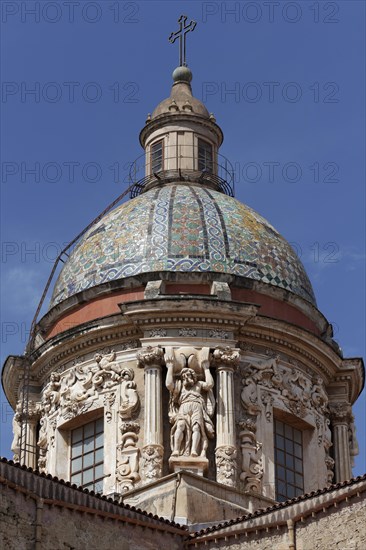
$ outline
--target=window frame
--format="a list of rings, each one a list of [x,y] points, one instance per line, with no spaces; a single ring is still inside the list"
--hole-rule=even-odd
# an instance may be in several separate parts
[[[104,467],[104,441],[105,437],[104,426],[104,417],[99,417],[77,426],[70,430],[70,464],[69,468],[70,476],[70,482],[98,493],[103,493]],[[75,464],[81,460],[80,468],[73,469],[73,463]],[[92,473],[91,479],[85,480],[85,476],[88,471]],[[99,470],[101,465],[101,475],[96,474],[97,467]],[[94,428],[89,435],[91,425]],[[81,437],[76,433],[81,430]],[[86,447],[92,442],[91,448]],[[99,484],[102,489],[97,489]],[[88,461],[92,458],[91,462]]]
[[[214,148],[212,143],[200,137],[197,137],[197,169],[200,171],[206,171],[209,173],[214,173]],[[210,147],[211,155],[211,160],[209,161],[210,167],[211,168],[207,169],[207,160],[206,155],[204,161],[205,165],[204,169],[200,167],[200,144],[203,143],[206,147],[206,151],[208,147],[209,149]]]
[[[150,150],[149,154],[150,162],[150,174],[152,175],[156,173],[158,173],[164,170],[165,155],[164,154],[164,138],[162,138],[157,140],[150,144]],[[153,169],[153,147],[160,144],[161,146],[161,162],[160,169],[156,170]]]
[[[278,418],[274,418],[274,427],[273,431],[274,437],[274,455],[275,481],[276,501],[283,502],[304,494],[305,487],[304,470],[304,435],[303,431],[292,424]]]

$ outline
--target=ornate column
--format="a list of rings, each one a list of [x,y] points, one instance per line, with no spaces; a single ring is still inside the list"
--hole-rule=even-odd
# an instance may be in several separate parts
[[[345,402],[339,402],[337,403],[330,403],[330,408],[333,436],[333,443],[335,466],[335,472],[336,482],[341,482],[350,479],[352,476],[350,449],[350,445],[349,424],[352,418],[351,406]]]
[[[216,478],[218,482],[230,486],[234,486],[236,481],[237,457],[235,425],[234,400],[234,379],[233,374],[239,363],[239,350],[233,349],[229,347],[223,348],[219,347],[214,350],[213,355],[213,361],[216,367],[217,377],[217,420],[216,457]]]
[[[138,367],[144,368],[145,378],[144,441],[144,445],[141,452],[141,474],[143,483],[147,483],[162,477],[163,451],[163,431],[162,408],[162,377],[161,370],[164,359],[164,354],[163,349],[159,346],[156,347],[148,346],[140,351],[137,355],[138,361]]]

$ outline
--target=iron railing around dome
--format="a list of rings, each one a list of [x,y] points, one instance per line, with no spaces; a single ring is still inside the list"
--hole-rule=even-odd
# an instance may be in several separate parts
[[[153,171],[152,164],[152,160],[149,152],[143,154],[132,163],[129,172],[129,182],[131,187],[130,196],[134,198],[153,187],[164,184],[178,182],[203,184],[227,195],[233,197],[235,192],[234,185],[234,168],[228,159],[224,156],[220,154],[214,154],[212,158],[208,158],[200,157],[198,147],[194,145],[163,145],[163,151],[161,165],[158,170]]]

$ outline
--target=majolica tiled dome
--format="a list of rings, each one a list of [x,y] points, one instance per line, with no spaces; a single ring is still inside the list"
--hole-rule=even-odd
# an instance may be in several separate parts
[[[300,261],[287,241],[263,218],[247,206],[233,198],[198,185],[179,183],[152,189],[111,211],[86,234],[74,250],[61,272],[56,283],[50,307],[81,291],[112,280],[121,279],[142,273],[170,271],[175,272],[211,272],[226,273],[253,279],[288,290],[315,304],[314,294],[310,282]]]

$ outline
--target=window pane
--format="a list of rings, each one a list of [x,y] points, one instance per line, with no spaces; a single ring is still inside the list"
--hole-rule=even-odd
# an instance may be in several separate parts
[[[283,451],[277,451],[276,456],[278,464],[283,465],[285,465],[285,456]]]
[[[294,498],[295,496],[295,488],[291,485],[287,485],[287,496],[290,498]]]
[[[295,475],[293,471],[289,470],[287,470],[286,475],[286,481],[290,483],[294,483]]]
[[[95,425],[94,422],[84,426],[84,439],[94,436]]]
[[[83,475],[83,484],[91,482],[93,479],[93,468],[91,468],[87,470],[84,470]]]
[[[303,487],[303,476],[300,474],[296,473],[295,476],[295,482],[296,486],[301,487]]]
[[[285,436],[290,439],[293,439],[293,431],[291,426],[287,425],[285,425]]]
[[[82,482],[81,479],[82,474],[80,472],[79,474],[75,474],[71,476],[71,483],[73,483],[79,486],[80,486]]]
[[[202,140],[198,140],[198,169],[204,171],[212,171],[212,146],[208,143]]]
[[[284,432],[284,426],[282,422],[278,421],[276,421],[276,431],[278,434],[282,434],[283,436]]]
[[[82,441],[80,441],[72,445],[72,457],[80,456],[82,453]]]
[[[283,437],[279,435],[276,435],[276,445],[278,449],[280,449],[284,450],[285,446],[285,441]]]
[[[73,472],[80,471],[82,468],[82,459],[81,457],[73,460],[72,459],[71,467],[71,471]]]
[[[72,443],[83,440],[82,439],[82,428],[78,428],[72,431]]]
[[[302,442],[302,435],[301,431],[294,429],[294,441],[296,441],[296,442],[301,444]]]
[[[296,457],[301,458],[302,458],[302,446],[297,443],[295,443],[294,446],[294,453]]]
[[[285,482],[281,481],[278,481],[278,483],[277,487],[278,493],[285,495],[286,493],[286,486]]]
[[[102,432],[95,437],[95,447],[103,447],[103,443],[104,435]]]
[[[295,458],[295,470],[298,472],[302,472],[302,460],[297,458]]]
[[[103,491],[103,482],[101,481],[99,481],[95,483],[94,487],[94,491],[98,493],[102,493]]]
[[[92,450],[94,450],[94,437],[90,437],[84,440],[84,450],[83,448],[84,453],[86,453]]]
[[[152,145],[151,150],[151,167],[152,173],[158,172],[158,171],[162,170],[163,147],[163,143],[164,142],[160,141]]]
[[[97,434],[103,432],[104,426],[104,420],[105,419],[101,418],[97,420],[95,424],[95,431]]]
[[[104,473],[104,465],[102,464],[95,467],[95,479],[97,479],[103,477]]]
[[[287,479],[286,478],[285,473],[285,468],[281,467],[283,466],[278,466],[277,469],[277,475],[278,479],[283,480]]]
[[[84,464],[83,462],[84,469],[93,465],[94,463],[94,452],[90,452],[92,453],[85,454],[84,457]]]
[[[286,438],[285,443],[286,452],[293,454],[293,442],[287,439]]]
[[[101,461],[103,461],[103,448],[99,448],[101,449],[96,450],[95,455],[95,463],[97,463]]]
[[[286,454],[286,466],[293,469],[294,467],[294,459],[292,455],[290,455]]]

